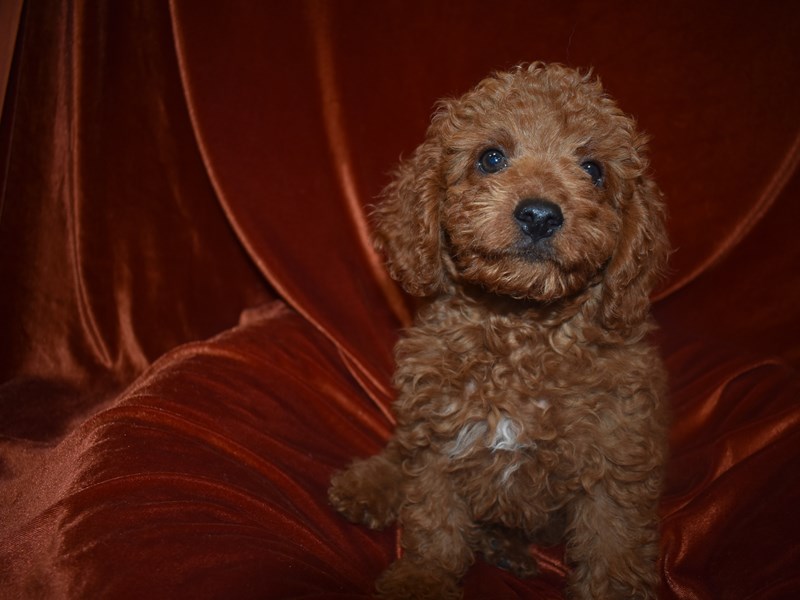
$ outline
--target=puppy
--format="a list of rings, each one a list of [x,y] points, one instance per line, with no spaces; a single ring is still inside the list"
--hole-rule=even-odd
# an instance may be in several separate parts
[[[459,582],[477,554],[523,577],[538,572],[528,545],[566,542],[569,596],[577,599],[655,598],[657,587],[658,525],[657,508],[666,453],[665,372],[658,354],[650,343],[649,295],[667,259],[662,196],[648,174],[644,137],[592,76],[557,65],[533,64],[489,77],[459,99],[441,100],[422,145],[398,169],[375,211],[375,245],[386,257],[390,273],[409,293],[426,298],[413,325],[396,346],[396,431],[383,452],[334,475],[329,494],[333,506],[351,520],[377,529],[398,522],[403,553],[378,580],[377,589],[383,598],[459,598]]]

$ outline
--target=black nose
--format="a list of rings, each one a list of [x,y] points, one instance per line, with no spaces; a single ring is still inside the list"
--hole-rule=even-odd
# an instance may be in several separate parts
[[[552,236],[563,224],[563,215],[559,206],[549,200],[537,199],[523,199],[517,206],[514,212],[514,216],[521,230],[535,242]]]

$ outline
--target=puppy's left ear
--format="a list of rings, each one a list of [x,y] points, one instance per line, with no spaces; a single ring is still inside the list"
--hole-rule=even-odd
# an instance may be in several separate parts
[[[665,209],[662,195],[656,184],[646,175],[641,174],[632,181],[632,193],[620,203],[623,214],[622,226],[617,247],[606,270],[600,308],[600,319],[607,328],[625,331],[643,322],[649,313],[650,303],[649,295],[665,270],[669,246],[665,226]]]

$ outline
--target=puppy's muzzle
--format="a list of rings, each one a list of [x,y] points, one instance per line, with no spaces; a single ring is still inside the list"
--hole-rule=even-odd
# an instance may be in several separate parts
[[[521,200],[514,211],[514,217],[523,233],[535,243],[552,236],[560,229],[564,221],[562,211],[558,205],[550,201],[538,198]]]

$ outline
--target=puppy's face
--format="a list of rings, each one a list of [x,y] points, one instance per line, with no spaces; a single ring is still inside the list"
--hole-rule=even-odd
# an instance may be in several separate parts
[[[622,204],[619,193],[632,182],[625,181],[634,145],[630,123],[604,98],[599,88],[575,76],[567,78],[528,77],[526,72],[517,73],[514,81],[493,80],[460,100],[443,104],[437,119],[455,126],[442,127],[444,153],[441,166],[445,189],[441,210],[441,224],[446,252],[453,264],[453,278],[480,285],[496,293],[545,301],[571,295],[598,282],[615,249],[622,227]]]
[[[535,64],[488,78],[459,99],[441,101],[424,142],[409,160],[402,163],[376,211],[376,243],[386,255],[391,272],[412,294],[429,295],[461,283],[477,284],[493,293],[551,303],[600,284],[607,317],[626,311],[640,318],[655,276],[666,255],[666,239],[663,229],[663,211],[658,190],[646,176],[645,139],[636,132],[635,124],[604,94],[598,80],[562,66]],[[637,298],[635,308],[623,308],[625,295]]]

